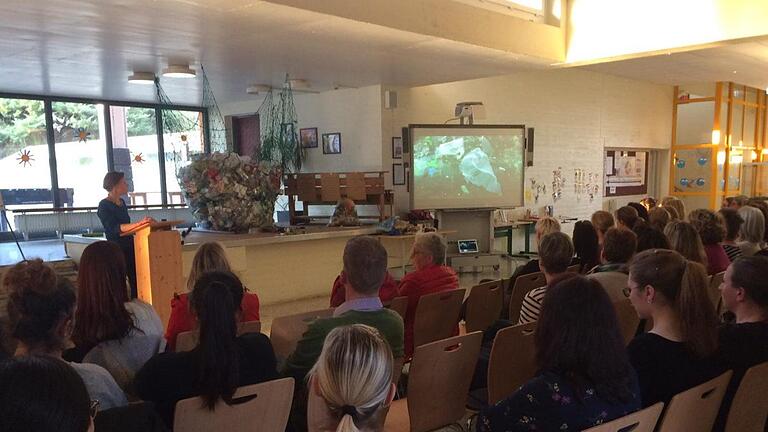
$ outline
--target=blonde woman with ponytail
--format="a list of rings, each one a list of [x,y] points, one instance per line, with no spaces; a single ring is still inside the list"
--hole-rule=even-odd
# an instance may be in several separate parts
[[[395,393],[395,386],[392,382],[393,370],[393,355],[389,346],[376,329],[365,325],[359,324],[335,328],[327,336],[321,353],[309,376],[309,389],[308,428],[310,432],[319,431],[354,432],[373,432],[382,430],[387,411]]]
[[[637,373],[641,391],[642,406],[646,407],[661,401],[668,403],[672,396],[717,376],[723,370],[714,360],[714,353],[717,348],[717,316],[707,294],[708,280],[704,266],[687,260],[676,251],[662,249],[651,249],[636,255],[630,265],[628,285],[626,292],[640,319],[651,319],[654,327],[648,332],[635,337],[627,347],[630,360]]]

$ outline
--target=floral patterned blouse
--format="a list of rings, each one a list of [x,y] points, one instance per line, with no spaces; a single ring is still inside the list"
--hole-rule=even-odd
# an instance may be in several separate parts
[[[640,398],[636,380],[633,380],[633,398],[626,404],[612,404],[597,396],[594,389],[588,388],[577,398],[573,388],[556,373],[547,372],[529,381],[509,397],[482,411],[479,416],[477,431],[482,432],[555,431],[580,431],[626,415],[640,409]]]

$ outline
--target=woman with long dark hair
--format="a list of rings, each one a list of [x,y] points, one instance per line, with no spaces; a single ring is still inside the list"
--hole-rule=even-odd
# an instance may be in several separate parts
[[[641,404],[635,374],[628,360],[612,303],[600,283],[581,276],[576,276],[560,282],[548,289],[539,318],[535,336],[535,356],[540,373],[503,401],[481,412],[478,421],[478,431],[524,431],[581,430],[620,417],[637,410]]]
[[[215,271],[232,271],[223,246],[217,242],[207,242],[200,245],[193,259],[187,281],[187,293],[176,293],[171,302],[171,312],[165,334],[168,351],[174,351],[178,335],[183,332],[194,330],[198,326],[190,305],[189,293],[193,290],[195,284],[200,276],[206,272]],[[242,322],[258,321],[260,317],[259,312],[260,305],[258,296],[254,293],[247,292],[247,288],[240,306],[240,318]]]
[[[80,354],[83,362],[97,364],[108,370],[125,391],[132,393],[131,383],[136,372],[163,347],[163,328],[159,317],[151,305],[137,299],[129,301],[127,293],[125,261],[119,247],[112,242],[100,241],[86,247],[81,258],[78,274],[78,291],[73,340],[77,348],[66,356],[72,360],[80,360]]]
[[[638,375],[644,408],[660,401],[667,402],[676,394],[702,383],[718,375],[722,370],[713,359],[717,344],[717,318],[707,291],[709,283],[704,266],[686,259],[676,251],[661,249],[643,251],[635,257],[630,265],[628,288],[626,292],[639,317],[653,320],[653,328],[648,332],[633,338],[628,347],[629,357]]]
[[[598,243],[598,235],[594,227],[590,221],[582,220],[575,223],[573,234],[573,241],[575,254],[579,261],[580,269],[579,273],[585,274],[594,267],[600,264],[600,247]]]
[[[269,339],[261,333],[250,333],[237,336],[238,314],[244,291],[243,285],[236,276],[228,272],[208,272],[199,277],[190,296],[191,305],[199,324],[199,345],[190,352],[167,353],[159,354],[146,363],[136,376],[135,385],[139,396],[144,400],[154,402],[159,413],[168,426],[172,427],[176,401],[195,396],[203,396],[205,408],[213,411],[220,399],[229,404],[237,387],[270,380],[277,376],[275,355]]]

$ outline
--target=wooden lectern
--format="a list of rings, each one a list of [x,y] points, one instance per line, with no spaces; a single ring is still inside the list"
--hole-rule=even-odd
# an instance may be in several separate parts
[[[120,235],[129,235],[134,234],[134,241],[138,295],[140,299],[152,305],[160,317],[164,327],[166,326],[170,316],[171,308],[170,304],[174,294],[182,287],[182,257],[180,233],[171,227],[183,222],[182,220],[148,223]]]

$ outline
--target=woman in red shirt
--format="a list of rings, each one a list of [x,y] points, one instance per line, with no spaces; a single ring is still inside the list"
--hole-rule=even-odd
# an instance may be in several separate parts
[[[203,273],[211,271],[232,271],[222,246],[215,241],[201,244],[195,255],[187,281],[187,291],[190,293],[196,282]],[[188,293],[175,293],[171,303],[171,313],[165,335],[167,343],[167,351],[175,351],[176,339],[180,333],[193,330],[198,326],[197,321],[191,310],[189,303]],[[259,321],[259,299],[255,293],[246,292],[242,299],[240,307],[240,322]]]

